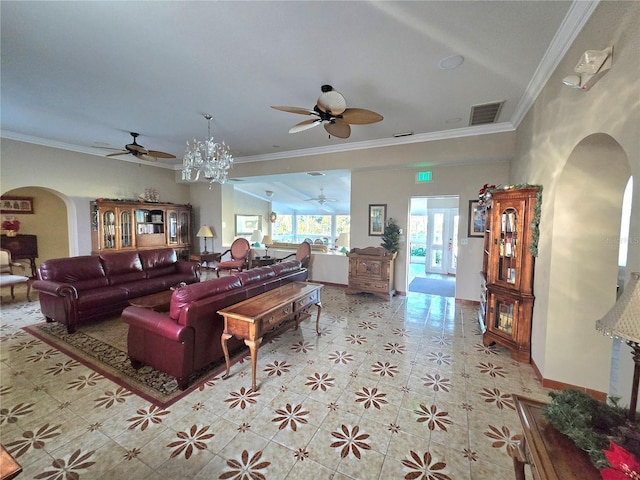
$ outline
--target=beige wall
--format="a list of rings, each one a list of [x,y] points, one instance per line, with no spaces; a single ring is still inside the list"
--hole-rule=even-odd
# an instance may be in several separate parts
[[[609,391],[611,342],[595,331],[595,322],[615,302],[615,279],[617,243],[606,240],[619,237],[621,192],[630,173],[634,178],[633,208],[627,272],[640,271],[640,111],[640,28],[640,2],[601,2],[518,129],[517,153],[512,165],[512,182],[544,185],[539,256],[536,261],[534,322],[532,343],[533,359],[545,378],[579,385],[601,391],[620,394],[627,403],[631,377],[621,374],[620,392]],[[570,73],[584,51],[588,49],[601,49],[614,46],[612,69],[590,90],[586,92],[562,86],[561,79]],[[625,350],[623,354],[623,370],[629,370],[630,356]]]
[[[433,174],[433,181],[427,184],[417,184],[415,178],[419,169],[412,168],[392,170],[360,171],[352,173],[351,200],[351,247],[379,246],[381,238],[368,236],[368,204],[387,204],[387,217],[395,220],[404,232],[401,239],[403,243],[395,262],[395,280],[396,290],[407,292],[408,242],[406,234],[410,211],[410,197],[415,196],[427,196],[454,195],[459,197],[460,228],[459,238],[468,240],[467,244],[458,244],[458,265],[456,281],[456,298],[479,301],[480,281],[479,273],[481,269],[483,242],[481,238],[467,238],[468,200],[477,199],[478,189],[485,183],[499,184],[507,182],[509,177],[509,164],[502,162],[488,164],[441,167],[430,167]]]
[[[42,188],[59,197],[65,203],[66,211],[58,209],[47,218],[44,225],[38,228],[48,229],[48,223],[53,221],[62,222],[65,214],[67,219],[68,250],[65,255],[76,255],[91,254],[90,230],[90,213],[89,202],[97,197],[110,198],[135,198],[147,188],[152,187],[159,192],[161,201],[176,203],[189,203],[189,187],[183,184],[176,184],[173,170],[157,168],[151,165],[144,165],[74,152],[6,139],[2,139],[0,150],[2,160],[1,190],[3,194],[23,187]],[[43,255],[59,256],[61,243],[58,243],[49,253],[45,245],[38,262],[51,258]]]

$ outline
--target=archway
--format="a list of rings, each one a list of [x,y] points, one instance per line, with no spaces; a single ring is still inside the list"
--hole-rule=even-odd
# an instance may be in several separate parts
[[[574,148],[558,178],[553,207],[552,249],[550,258],[549,299],[544,352],[544,378],[601,392],[608,392],[611,360],[611,340],[595,331],[595,322],[615,303],[618,268],[618,258],[621,212],[624,190],[631,173],[627,155],[615,139],[605,134],[594,134],[585,138]]]
[[[76,208],[72,201],[65,195],[53,190],[41,187],[25,186],[1,193],[2,195],[28,197],[33,198],[34,208],[34,214],[27,214],[15,215],[21,223],[19,234],[31,234],[37,236],[38,248],[38,257],[35,263],[39,264],[44,260],[52,258],[66,257],[77,254],[77,231]]]

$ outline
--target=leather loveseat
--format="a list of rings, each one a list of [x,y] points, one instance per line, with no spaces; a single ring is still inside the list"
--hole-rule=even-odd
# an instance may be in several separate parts
[[[181,390],[187,387],[191,374],[206,366],[225,361],[220,339],[224,328],[224,319],[216,312],[223,308],[293,281],[307,281],[308,271],[296,259],[269,266],[261,267],[179,288],[172,293],[170,312],[164,313],[133,306],[127,307],[122,314],[123,320],[129,325],[128,336],[128,354],[135,369],[144,364],[175,377]],[[245,346],[244,342],[233,337],[227,343],[230,353]]]
[[[33,281],[33,289],[39,292],[41,311],[48,322],[56,321],[66,325],[68,333],[73,333],[78,325],[86,321],[120,314],[129,304],[130,299],[166,290],[183,282],[187,284],[200,282],[200,268],[198,262],[178,260],[175,251],[171,248],[124,252],[104,253],[100,255],[82,256],[45,260],[38,268],[38,280]]]

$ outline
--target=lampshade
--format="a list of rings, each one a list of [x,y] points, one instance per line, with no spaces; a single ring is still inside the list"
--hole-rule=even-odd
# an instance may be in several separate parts
[[[196,235],[197,237],[214,238],[215,234],[212,228],[206,225],[202,225]]]
[[[271,235],[264,235],[262,239],[262,243],[265,245],[271,245],[273,244],[273,240]]]
[[[254,230],[251,237],[250,241],[256,243],[258,243],[262,241],[263,236],[261,231],[259,230]]]
[[[340,233],[336,242],[336,246],[339,247],[344,247],[349,248],[350,240],[350,234],[348,233]]]
[[[601,319],[596,321],[596,329],[610,336],[616,336],[631,342],[640,343],[640,273],[635,272],[631,274],[631,278],[625,289],[620,297],[608,313]]]

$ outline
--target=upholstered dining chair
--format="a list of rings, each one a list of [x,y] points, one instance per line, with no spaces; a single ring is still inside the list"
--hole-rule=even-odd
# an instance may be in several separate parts
[[[31,285],[29,277],[25,275],[26,271],[24,265],[12,261],[10,251],[4,249],[0,249],[0,287],[10,287],[11,299],[15,299],[14,290],[15,285],[26,284],[27,288],[27,298],[30,302],[30,291]],[[14,274],[14,268],[18,267],[22,269],[22,275]]]
[[[290,258],[295,257],[296,260],[300,261],[303,267],[308,268],[311,256],[311,244],[305,241],[300,244],[297,249],[296,252],[286,256],[278,260],[278,263]]]
[[[219,278],[220,274],[220,270],[226,270],[230,271],[234,270],[241,271],[244,269],[248,268],[249,263],[250,245],[248,241],[244,238],[236,238],[233,242],[230,248],[221,254],[221,261],[219,261],[216,267],[216,273]],[[222,261],[222,259],[228,252],[232,260]]]

